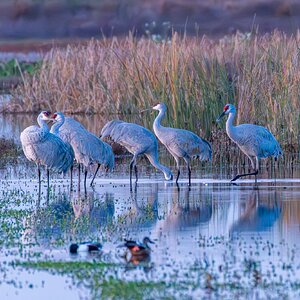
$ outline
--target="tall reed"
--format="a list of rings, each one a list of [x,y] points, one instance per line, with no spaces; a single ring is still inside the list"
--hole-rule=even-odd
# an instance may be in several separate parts
[[[300,124],[299,118],[300,70],[299,48],[300,34],[289,36],[277,31],[262,36],[254,34],[238,34],[215,41],[205,37],[180,37],[175,33],[169,41],[158,43],[145,38],[136,38],[130,35],[126,38],[118,38],[98,40],[91,39],[86,45],[70,46],[64,49],[53,49],[46,55],[39,72],[32,76],[25,76],[23,84],[14,91],[14,100],[4,109],[11,112],[20,111],[34,112],[44,109],[58,110],[73,114],[80,113],[99,114],[108,120],[114,118],[113,114],[138,114],[140,110],[162,101],[168,105],[168,114],[163,123],[173,126],[189,129],[213,141],[215,148],[221,153],[231,145],[215,120],[226,102],[237,104],[238,112],[237,123],[249,122],[267,126],[280,141],[286,151],[298,153]],[[150,128],[154,115],[146,114],[139,117],[139,121]]]

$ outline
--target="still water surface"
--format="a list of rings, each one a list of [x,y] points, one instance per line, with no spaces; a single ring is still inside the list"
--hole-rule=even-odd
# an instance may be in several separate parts
[[[243,299],[258,299],[299,298],[300,294],[299,270],[300,266],[299,250],[300,234],[300,169],[278,171],[276,181],[271,173],[263,169],[257,188],[251,179],[240,180],[235,186],[228,182],[232,174],[222,173],[217,170],[196,165],[193,171],[192,187],[188,187],[185,172],[178,186],[174,183],[164,181],[162,175],[151,168],[144,159],[139,162],[140,179],[138,185],[131,190],[129,185],[128,170],[129,158],[116,160],[117,168],[113,174],[103,174],[98,177],[94,188],[78,191],[77,181],[71,193],[68,177],[52,174],[50,195],[46,192],[45,180],[39,197],[35,167],[20,157],[19,162],[3,165],[0,177],[0,287],[1,299],[53,299],[58,298],[87,299],[103,297],[113,298],[111,285],[108,289],[95,284],[111,278],[123,281],[165,282],[170,285],[162,292],[157,294],[142,292],[143,298],[163,298],[170,295],[177,297],[217,299],[221,297],[231,300],[233,296]],[[26,268],[15,263],[28,261],[81,262],[102,262],[117,264],[115,268],[108,268],[93,281],[93,270],[85,279],[69,270],[62,273],[54,269],[44,269]],[[147,235],[156,242],[152,247],[152,255],[143,263],[130,261],[130,255],[124,258],[125,249],[118,247],[125,238],[142,240]],[[103,252],[99,258],[87,255],[69,256],[68,249],[69,243],[95,240],[103,242]],[[33,123],[33,119],[27,117],[14,119],[10,116],[2,119],[2,136],[18,139],[19,133],[23,128]]]

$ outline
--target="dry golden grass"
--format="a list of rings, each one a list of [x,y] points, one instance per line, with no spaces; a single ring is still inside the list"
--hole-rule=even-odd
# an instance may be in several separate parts
[[[286,151],[298,152],[300,93],[300,68],[299,49],[300,35],[287,37],[284,33],[275,32],[264,36],[239,34],[214,41],[207,38],[181,38],[175,33],[169,42],[156,42],[143,38],[137,39],[131,36],[122,39],[92,40],[85,45],[70,46],[64,49],[52,49],[44,60],[40,71],[33,77],[24,77],[24,83],[14,91],[15,99],[5,110],[10,111],[22,111],[35,112],[45,109],[70,113],[81,113],[100,114],[108,120],[116,117],[111,114],[133,114],[158,102],[164,101],[169,109],[165,124],[192,130],[213,141],[222,139],[220,131],[214,121],[222,110],[225,103],[235,103],[238,109],[237,123],[249,122],[267,126],[279,140]],[[154,117],[147,113],[143,119],[144,125],[150,127]],[[223,143],[216,142],[214,150],[222,152]]]

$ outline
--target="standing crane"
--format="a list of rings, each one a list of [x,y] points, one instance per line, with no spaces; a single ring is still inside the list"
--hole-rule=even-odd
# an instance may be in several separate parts
[[[86,183],[88,168],[91,164],[97,163],[97,168],[95,172],[92,180],[90,184],[91,187],[93,183],[100,166],[100,165],[104,165],[107,170],[112,170],[114,166],[114,155],[111,146],[104,142],[100,140],[97,136],[86,130],[86,129],[83,125],[72,118],[63,116],[65,115],[61,112],[57,112],[52,115],[51,119],[56,123],[51,127],[51,132],[59,136],[63,140],[71,145],[73,149],[75,154],[75,158],[78,164],[78,169],[79,173],[78,177],[79,183],[78,187],[80,190],[80,165],[82,164],[84,168],[84,186],[86,190]]]
[[[172,180],[173,176],[171,170],[165,166],[159,163],[158,156],[158,144],[157,140],[152,132],[145,128],[139,125],[133,123],[129,123],[119,120],[113,120],[107,123],[106,123],[101,132],[101,138],[109,136],[117,143],[125,147],[133,156],[133,157],[130,163],[130,186],[132,183],[132,172],[134,167],[135,172],[136,184],[138,180],[138,173],[136,163],[137,157],[144,154],[148,159],[153,166],[158,169],[162,171],[166,180]]]
[[[255,171],[251,173],[240,174],[236,175],[231,181],[235,181],[241,177],[255,175],[255,182],[257,182],[257,175],[259,171],[259,162],[261,158],[266,158],[272,156],[277,160],[278,157],[283,155],[283,152],[278,142],[269,130],[264,127],[252,124],[241,124],[237,126],[233,126],[233,121],[235,117],[236,113],[236,107],[232,104],[226,104],[223,111],[217,120],[219,122],[224,115],[229,115],[226,124],[226,128],[227,134],[232,141],[236,143],[243,153],[250,159],[252,167]]]
[[[74,153],[71,147],[70,147],[58,137],[50,132],[46,122],[50,121],[51,113],[47,111],[42,111],[38,116],[37,120],[39,127],[35,125],[28,127],[21,132],[20,138],[23,150],[25,155],[27,159],[36,163],[38,172],[39,187],[41,183],[41,173],[40,166],[42,165],[47,168],[47,185],[49,190],[49,170],[66,173],[73,165]]]
[[[161,125],[161,121],[164,116],[166,112],[167,107],[163,102],[153,107],[154,110],[158,110],[159,113],[155,120],[153,124],[153,128],[156,135],[161,142],[167,149],[174,158],[176,162],[177,168],[177,175],[176,182],[177,184],[180,174],[179,158],[183,158],[188,166],[188,171],[189,185],[191,185],[191,171],[190,162],[192,158],[198,158],[201,160],[206,160],[210,161],[212,156],[212,149],[210,143],[190,131],[176,128],[164,127]]]

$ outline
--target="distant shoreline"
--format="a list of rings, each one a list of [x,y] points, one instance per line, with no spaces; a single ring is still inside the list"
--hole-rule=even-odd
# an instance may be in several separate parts
[[[172,31],[193,36],[198,35],[206,35],[212,38],[219,38],[228,34],[234,34],[238,31],[245,33],[250,31],[254,28],[258,28],[259,32],[263,34],[277,29],[288,34],[296,33],[300,25],[300,3],[281,0],[255,0],[251,1],[219,0],[210,1],[190,0],[157,0],[153,1],[143,0],[119,1],[121,0],[98,1],[94,0],[78,1],[63,0],[59,1],[20,0],[16,1],[3,0],[0,4],[0,45],[4,39],[6,44],[18,40],[30,39],[35,40],[54,39],[59,41],[102,37],[126,36],[130,30],[135,36],[152,35],[171,36]]]

